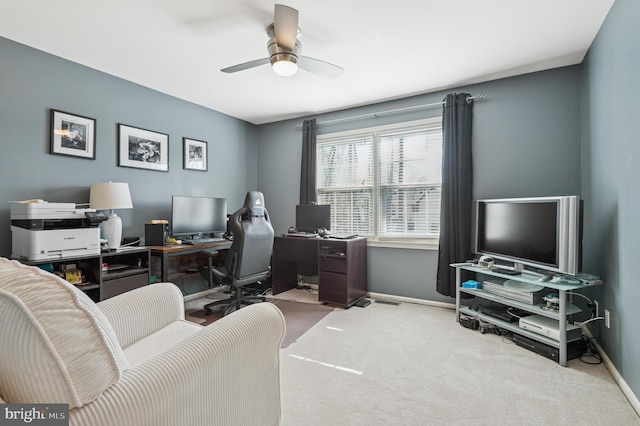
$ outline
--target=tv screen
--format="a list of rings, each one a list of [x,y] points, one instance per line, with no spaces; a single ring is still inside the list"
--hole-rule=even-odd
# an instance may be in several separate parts
[[[314,231],[322,228],[330,230],[331,226],[331,206],[328,204],[324,205],[308,204],[296,205],[296,227],[298,231],[303,232],[314,232]]]
[[[484,251],[500,254],[508,254],[521,259],[526,259],[554,266],[557,264],[557,202],[551,202],[528,203],[495,203],[487,202],[479,204],[479,224],[481,228],[478,237],[478,246]]]
[[[225,233],[227,229],[227,198],[180,196],[172,196],[171,222],[172,236],[186,236],[219,233]]]
[[[580,201],[577,196],[560,197],[515,198],[511,199],[482,200],[476,201],[476,216],[475,249],[476,253],[490,255],[498,259],[514,262],[514,269],[524,270],[524,265],[574,275],[579,272],[581,248],[581,222]]]

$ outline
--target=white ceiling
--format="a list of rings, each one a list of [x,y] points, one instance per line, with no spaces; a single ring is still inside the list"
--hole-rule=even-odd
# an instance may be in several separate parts
[[[383,1],[361,0],[288,0],[281,3],[298,9],[304,55],[339,65],[346,70],[337,80],[326,79],[301,70],[293,77],[278,77],[267,65],[233,74],[221,73],[222,68],[267,56],[265,27],[273,21],[273,2],[256,0],[3,0],[0,4],[0,36],[10,39],[107,73],[255,124],[260,124],[341,109],[536,71],[580,63],[615,0],[405,0]]]

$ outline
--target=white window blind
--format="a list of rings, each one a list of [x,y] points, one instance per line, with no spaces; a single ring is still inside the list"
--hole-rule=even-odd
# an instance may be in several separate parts
[[[441,121],[439,118],[410,123],[343,133],[318,136],[317,151],[317,183],[319,204],[332,204],[331,228],[333,232],[353,232],[360,235],[384,239],[420,239],[437,238],[439,233],[440,197],[442,161],[442,138]]]
[[[374,224],[373,209],[373,140],[371,136],[365,134],[337,140],[330,140],[317,144],[317,172],[318,204],[331,204],[331,228],[333,232],[354,232],[360,235],[373,235]]]

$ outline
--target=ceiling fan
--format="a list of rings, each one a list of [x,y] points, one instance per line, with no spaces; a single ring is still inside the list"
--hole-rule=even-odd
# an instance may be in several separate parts
[[[274,11],[274,22],[267,27],[266,31],[269,38],[267,45],[269,57],[246,62],[222,69],[221,71],[227,73],[233,73],[270,63],[274,72],[282,76],[293,76],[297,71],[298,67],[306,71],[325,77],[334,79],[340,76],[344,70],[338,66],[327,62],[301,55],[302,45],[299,39],[300,31],[298,24],[298,10],[281,4],[275,4]]]

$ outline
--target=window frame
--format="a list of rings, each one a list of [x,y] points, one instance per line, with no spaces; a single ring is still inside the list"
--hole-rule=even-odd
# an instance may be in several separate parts
[[[323,143],[334,143],[341,140],[372,136],[373,181],[371,186],[373,201],[373,236],[368,236],[368,245],[376,247],[421,249],[438,250],[439,236],[429,237],[413,237],[409,235],[400,237],[379,236],[380,211],[379,200],[380,181],[379,176],[379,146],[381,137],[396,132],[410,132],[416,130],[432,130],[436,127],[442,135],[442,117],[433,117],[425,119],[356,129],[317,135],[317,162],[321,161],[319,150]],[[316,198],[317,200],[321,192],[318,188]],[[320,173],[320,167],[317,167],[318,173]],[[319,176],[316,182],[321,182]]]

